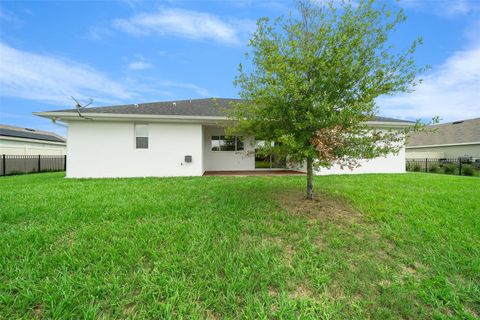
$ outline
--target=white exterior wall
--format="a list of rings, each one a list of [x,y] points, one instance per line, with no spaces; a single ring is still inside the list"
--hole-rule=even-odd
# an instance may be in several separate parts
[[[202,139],[202,126],[198,124],[160,123],[140,123],[148,125],[148,131],[149,145],[148,149],[135,149],[135,139],[134,122],[73,121],[69,123],[68,134],[68,144],[67,177],[71,178],[110,177],[141,177],[154,176],[158,177],[177,176],[198,176],[203,174]],[[184,163],[184,155],[192,155],[192,163]]]
[[[255,163],[253,138],[244,138],[244,151],[211,151],[211,136],[224,134],[223,128],[204,125],[197,123],[165,123],[155,122],[151,123],[139,122],[139,124],[148,124],[149,149],[135,149],[135,122],[96,121],[73,121],[69,123],[68,134],[68,144],[67,177],[72,178],[140,177],[198,176],[203,175],[204,171],[255,170]],[[337,166],[330,169],[322,169],[315,173],[320,175],[335,174],[380,173],[405,173],[405,149],[401,148],[400,154],[361,161],[362,166],[351,171],[347,168],[342,170]],[[184,155],[192,155],[192,163],[184,163]],[[305,166],[301,168],[291,168],[305,171]]]
[[[360,166],[351,170],[348,168],[341,169],[340,166],[336,165],[331,168],[321,168],[315,173],[318,175],[343,174],[355,174],[378,173],[406,173],[406,164],[405,149],[404,140],[397,146],[401,147],[397,154],[392,153],[386,156],[378,157],[371,159],[362,159],[357,162],[361,165]]]
[[[339,165],[335,165],[331,168],[321,168],[315,171],[316,175],[346,174],[354,174],[377,173],[406,173],[406,167],[405,149],[406,148],[402,147],[398,154],[391,154],[385,157],[379,157],[367,160],[360,160],[359,163],[361,166],[352,170],[347,168],[341,169]],[[288,167],[294,170],[297,170],[306,172],[306,165],[300,166],[292,164]]]
[[[339,166],[335,166],[329,169],[325,168],[321,168],[316,174],[319,175],[342,174],[353,174],[376,173],[404,173],[406,164],[405,155],[405,150],[403,147],[397,155],[392,154],[385,157],[379,157],[368,160],[362,160],[359,162],[361,166],[352,170],[345,168],[342,170]]]
[[[26,141],[26,139],[20,139],[8,138],[0,137],[0,154],[13,155],[66,155],[66,147],[64,144],[60,144],[50,143],[42,141],[36,141],[32,140]]]
[[[254,147],[252,143],[252,138],[244,138],[244,151],[211,151],[211,137],[214,136],[224,135],[224,129],[208,126],[204,126],[203,135],[204,167],[205,171],[251,170],[255,169]]]

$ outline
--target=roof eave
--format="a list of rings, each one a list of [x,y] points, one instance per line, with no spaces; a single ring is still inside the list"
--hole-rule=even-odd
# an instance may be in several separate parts
[[[221,116],[197,116],[175,115],[161,115],[139,114],[124,114],[102,113],[84,113],[81,118],[78,114],[71,112],[33,112],[34,115],[51,119],[57,121],[62,121],[66,122],[73,121],[99,120],[112,121],[127,121],[131,120],[140,121],[177,122],[190,122],[199,123],[222,122],[230,121],[227,117]],[[379,128],[403,128],[414,125],[412,122],[382,121],[369,121],[365,124]]]
[[[227,117],[211,116],[192,116],[170,115],[156,115],[134,114],[123,114],[101,113],[84,113],[81,117],[77,114],[70,112],[34,112],[33,115],[66,122],[73,121],[98,120],[113,121],[127,121],[131,120],[140,121],[175,122],[200,122],[223,121],[227,120]]]
[[[366,124],[373,127],[379,128],[383,128],[400,129],[416,125],[412,122],[408,122],[388,121],[367,121]]]
[[[433,144],[427,145],[429,144],[419,145],[408,145],[407,143],[406,147],[407,149],[424,148],[446,147],[455,146],[461,146],[476,145],[480,145],[480,141],[474,141],[472,142],[463,142],[453,143],[437,144]]]

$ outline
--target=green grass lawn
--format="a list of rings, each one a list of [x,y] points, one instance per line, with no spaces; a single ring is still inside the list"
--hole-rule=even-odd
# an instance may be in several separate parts
[[[63,179],[63,173],[47,173],[0,178],[0,319],[21,318],[274,318],[336,319],[357,318],[394,319],[403,318],[474,319],[480,316],[480,178],[415,173],[399,175],[365,175],[316,177],[317,202],[306,202],[301,199],[306,177],[221,177],[78,180]]]

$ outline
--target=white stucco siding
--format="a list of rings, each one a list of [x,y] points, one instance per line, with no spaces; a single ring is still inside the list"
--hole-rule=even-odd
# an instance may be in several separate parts
[[[148,123],[148,149],[135,149],[135,131],[133,122],[110,122],[88,121],[69,122],[68,135],[68,146],[67,177],[72,178],[107,177],[140,177],[155,176],[159,177],[176,176],[198,176],[203,174],[202,141],[202,126],[198,124],[154,123]],[[192,155],[192,163],[184,163],[184,155]]]
[[[391,154],[385,157],[379,157],[367,160],[360,160],[359,163],[361,166],[352,170],[345,168],[343,170],[337,165],[330,168],[322,168],[315,173],[318,175],[343,174],[353,174],[376,173],[405,173],[405,150],[403,147],[398,154]]]
[[[352,170],[348,168],[341,169],[339,165],[335,165],[330,168],[320,168],[314,172],[317,175],[346,174],[382,173],[404,173],[406,164],[405,153],[405,149],[403,146],[397,154],[390,154],[384,157],[379,157],[371,159],[362,159],[358,161],[361,166]],[[306,172],[306,166],[305,164],[301,166],[294,164],[290,164],[288,168]]]
[[[315,173],[318,175],[341,174],[354,174],[377,173],[405,173],[406,169],[405,148],[403,139],[397,145],[400,149],[398,153],[395,154],[391,153],[386,156],[378,157],[371,159],[361,159],[357,162],[360,166],[351,170],[349,168],[345,168],[341,169],[340,166],[336,165],[330,168],[321,168]]]
[[[33,140],[27,141],[26,139],[6,138],[0,138],[0,154],[13,155],[64,155],[66,151],[66,147],[65,144],[57,143],[52,142],[52,143],[41,141],[37,141]]]
[[[254,146],[252,143],[252,138],[244,138],[244,151],[211,151],[211,136],[217,136],[224,135],[224,129],[208,126],[204,126],[203,132],[204,158],[204,165],[205,171],[241,170],[254,170],[255,168]]]

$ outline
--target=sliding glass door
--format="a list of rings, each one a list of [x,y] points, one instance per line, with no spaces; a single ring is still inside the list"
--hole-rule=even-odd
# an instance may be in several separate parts
[[[284,156],[274,155],[276,154],[267,155],[259,154],[258,149],[258,148],[263,147],[264,143],[264,141],[256,141],[255,158],[255,168],[258,169],[285,169],[286,167],[286,157]]]

